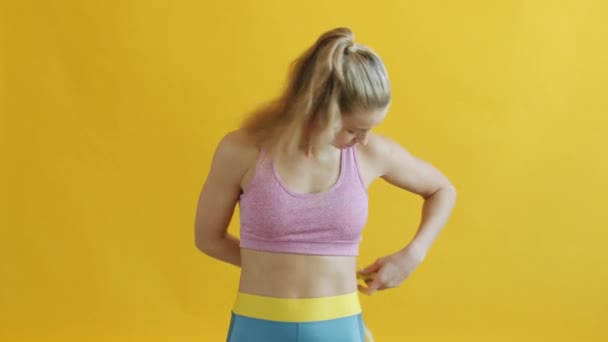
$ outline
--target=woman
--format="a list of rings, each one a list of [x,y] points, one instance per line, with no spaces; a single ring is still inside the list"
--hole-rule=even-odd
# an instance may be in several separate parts
[[[242,268],[239,287],[228,334],[228,342],[316,341],[365,341],[358,291],[370,295],[377,291],[399,286],[421,262],[447,220],[455,202],[455,190],[446,177],[428,163],[416,158],[389,138],[371,133],[371,129],[384,119],[391,99],[389,80],[381,59],[370,48],[354,43],[351,31],[346,28],[338,28],[325,33],[295,62],[285,91],[274,101],[252,114],[238,130],[226,134],[217,147],[209,174],[201,192],[196,213],[195,236],[197,248],[209,256]],[[377,259],[375,263],[357,272],[356,263],[361,233],[367,219],[367,188],[377,178],[423,197],[422,221],[416,235],[403,249]],[[237,202],[240,209],[240,240],[226,233]],[[365,277],[365,285],[357,282],[357,275]]]

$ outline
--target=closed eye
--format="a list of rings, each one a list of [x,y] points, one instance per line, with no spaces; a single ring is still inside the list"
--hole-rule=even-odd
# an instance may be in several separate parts
[[[371,129],[365,128],[356,128],[354,129],[349,129],[348,132],[351,133],[356,133],[360,132],[361,133],[365,133],[369,131]]]

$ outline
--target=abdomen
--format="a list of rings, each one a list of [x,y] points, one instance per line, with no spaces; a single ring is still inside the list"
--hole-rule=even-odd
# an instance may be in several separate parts
[[[283,298],[308,298],[334,296],[357,291],[356,268],[356,256],[323,256],[264,252],[243,248],[241,252],[241,277],[238,291],[258,295]]]

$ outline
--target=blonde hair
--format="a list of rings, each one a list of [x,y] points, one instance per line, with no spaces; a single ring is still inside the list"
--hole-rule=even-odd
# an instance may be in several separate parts
[[[389,104],[391,96],[389,79],[383,61],[368,47],[355,43],[350,28],[336,28],[321,35],[314,44],[293,62],[286,87],[280,96],[253,112],[244,122],[242,127],[252,135],[258,142],[272,152],[302,150],[309,153],[330,142],[335,130],[339,128],[341,115],[348,115],[358,112],[385,108]]]

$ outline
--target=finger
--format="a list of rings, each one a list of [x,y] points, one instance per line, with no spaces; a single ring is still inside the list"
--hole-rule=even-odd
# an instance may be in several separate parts
[[[381,281],[379,276],[375,276],[372,281],[368,284],[367,291],[368,294],[371,295],[375,293],[375,292],[384,288],[382,281]]]
[[[375,273],[371,273],[367,274],[357,273],[357,279],[361,280],[367,283],[373,280],[373,277],[377,274]]]
[[[373,264],[369,265],[366,267],[358,271],[360,272],[357,273],[366,274],[374,272],[375,272],[379,269],[381,265],[379,260],[376,260]]]
[[[376,272],[381,268],[381,260],[379,259],[377,259],[374,263],[370,265],[359,271],[358,272],[358,273],[363,274],[367,274],[371,273]]]

